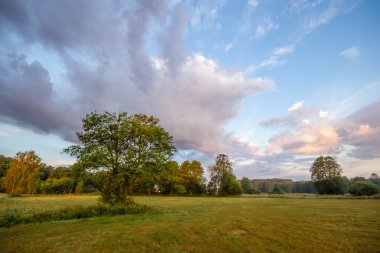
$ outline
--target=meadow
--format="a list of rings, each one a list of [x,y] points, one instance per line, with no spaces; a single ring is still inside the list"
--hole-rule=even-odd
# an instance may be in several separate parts
[[[154,207],[159,211],[152,213],[106,217],[98,217],[83,219],[24,224],[17,225],[9,228],[0,227],[0,252],[210,252],[380,252],[380,199],[319,198],[314,195],[292,195],[279,198],[259,197],[182,197],[160,196],[134,196],[136,202]],[[2,194],[0,198],[0,214],[9,209],[18,209],[36,211],[52,210],[75,205],[91,206],[97,203],[98,195],[78,195],[29,196],[14,198]]]

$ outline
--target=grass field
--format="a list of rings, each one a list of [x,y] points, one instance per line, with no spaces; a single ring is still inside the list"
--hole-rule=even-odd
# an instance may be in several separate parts
[[[296,198],[295,194],[290,198],[255,198],[241,197],[237,198],[185,197],[153,197],[143,196],[135,197],[136,202],[159,208],[159,213],[95,218],[76,220],[35,223],[7,228],[0,228],[0,252],[209,252],[374,252],[380,252],[380,199],[344,199]],[[0,213],[9,208],[19,208],[37,211],[56,209],[73,205],[94,205],[97,201],[97,196],[86,195],[46,196],[11,198],[0,194]]]

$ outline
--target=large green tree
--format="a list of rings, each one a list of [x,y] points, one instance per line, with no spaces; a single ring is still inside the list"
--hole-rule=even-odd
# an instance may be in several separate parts
[[[142,114],[134,114],[130,115],[125,112],[115,113],[106,112],[102,114],[94,112],[85,116],[82,121],[83,127],[83,131],[76,134],[81,144],[71,146],[63,151],[77,157],[78,163],[85,168],[99,171],[102,173],[100,190],[102,195],[102,201],[111,204],[122,203],[126,203],[127,196],[132,190],[133,184],[136,179],[148,181],[151,178],[152,174],[159,173],[160,168],[165,165],[174,153],[175,149],[172,136],[159,125],[159,120],[155,117]]]
[[[346,180],[341,176],[342,172],[342,169],[338,163],[332,157],[328,156],[324,157],[325,156],[320,156],[314,161],[312,166],[310,169],[311,174],[311,178],[319,194],[344,194],[347,189]]]
[[[10,167],[7,172],[3,180],[3,186],[8,194],[13,195],[29,194],[33,194],[37,191],[36,187],[36,183],[40,176],[40,168],[46,165],[41,163],[41,159],[36,155],[34,151],[28,151],[24,152],[18,152],[14,158],[10,163]]]

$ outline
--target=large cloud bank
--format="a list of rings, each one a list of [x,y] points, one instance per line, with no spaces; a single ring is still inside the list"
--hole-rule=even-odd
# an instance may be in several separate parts
[[[0,1],[0,73],[0,114],[1,118],[38,132],[56,134],[70,141],[75,141],[75,132],[80,130],[80,118],[92,111],[116,111],[125,110],[132,113],[141,112],[155,115],[160,118],[163,125],[173,134],[177,148],[185,150],[195,150],[208,153],[227,152],[238,150],[251,154],[255,150],[250,143],[242,142],[224,130],[224,125],[238,113],[242,101],[246,96],[259,91],[275,88],[273,81],[259,77],[248,79],[239,71],[229,71],[200,53],[191,52],[184,42],[184,38],[189,20],[189,7],[182,3],[172,4],[161,1],[139,1],[126,3],[118,1],[27,1]]]

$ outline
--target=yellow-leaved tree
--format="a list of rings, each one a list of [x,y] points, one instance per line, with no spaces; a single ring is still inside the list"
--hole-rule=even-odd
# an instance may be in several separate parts
[[[25,152],[18,152],[10,163],[10,167],[7,172],[6,176],[4,177],[3,186],[6,192],[11,195],[32,194],[36,193],[36,183],[39,178],[40,169],[43,165],[40,158],[35,154],[35,151],[27,151]]]

